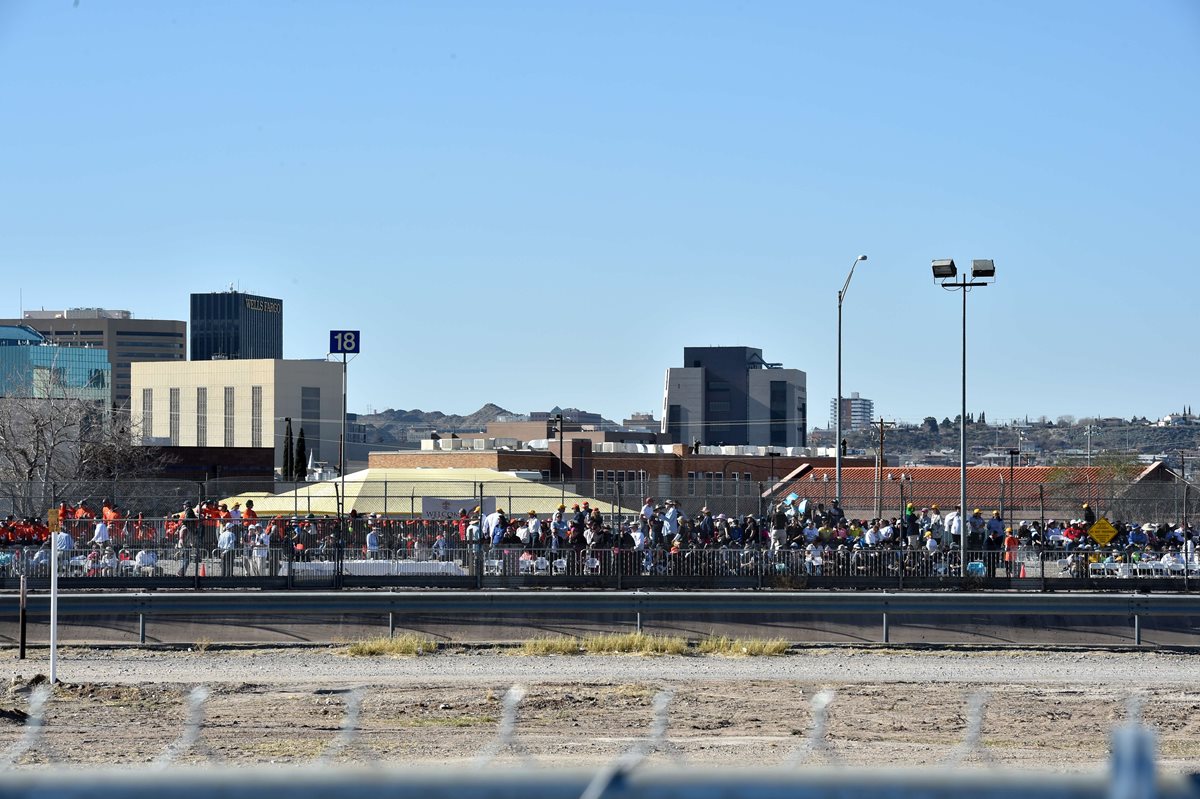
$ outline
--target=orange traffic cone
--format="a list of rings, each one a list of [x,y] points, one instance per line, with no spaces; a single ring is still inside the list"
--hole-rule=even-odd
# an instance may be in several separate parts
[[[201,577],[206,577],[206,568],[203,562],[200,564],[199,575]]]
[[[1022,562],[1019,573],[1019,578],[1026,578],[1026,571],[1024,562],[1023,564]]]

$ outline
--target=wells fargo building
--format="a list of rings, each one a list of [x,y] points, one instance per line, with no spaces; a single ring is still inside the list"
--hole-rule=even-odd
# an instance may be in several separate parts
[[[190,331],[190,361],[215,360],[282,359],[283,322],[282,300],[233,291],[191,294]]]

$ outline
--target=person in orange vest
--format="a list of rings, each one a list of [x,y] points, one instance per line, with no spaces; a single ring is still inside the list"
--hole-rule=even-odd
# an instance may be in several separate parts
[[[1020,540],[1011,527],[1006,527],[1005,536],[1003,543],[1004,547],[1004,565],[1006,576],[1010,577],[1014,576],[1014,570],[1016,566],[1017,556],[1017,551],[1019,546]]]

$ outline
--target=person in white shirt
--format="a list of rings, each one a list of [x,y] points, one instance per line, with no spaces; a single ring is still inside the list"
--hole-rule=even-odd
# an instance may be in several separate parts
[[[948,546],[954,543],[962,543],[961,537],[963,529],[963,522],[960,506],[955,506],[954,510],[946,516],[943,526],[943,532],[942,543]]]
[[[500,523],[501,515],[498,509],[484,517],[483,524],[483,538],[487,543],[493,541],[497,527]]]
[[[926,534],[925,539],[925,547],[928,554],[933,554],[939,551],[939,545],[938,540],[931,532]]]
[[[523,536],[520,536],[526,547],[533,548],[539,546],[541,539],[541,535],[542,523],[535,511],[530,509]]]
[[[110,538],[108,525],[105,520],[99,519],[95,526],[92,538],[88,542],[88,544],[94,544],[102,548],[110,544]]]
[[[870,548],[876,547],[880,544],[881,538],[878,521],[874,521],[863,534],[863,545]]]
[[[141,574],[149,576],[153,576],[157,566],[157,556],[154,551],[146,549],[141,549],[136,555],[134,561],[136,567]]]
[[[641,516],[649,522],[654,516],[655,510],[653,497],[646,497],[641,512]]]
[[[222,563],[222,577],[230,577],[234,575],[235,552],[237,545],[236,531],[232,522],[227,522],[218,538],[217,545]]]
[[[254,530],[255,536],[252,563],[254,574],[260,576],[266,574],[267,563],[269,556],[271,534],[269,528],[266,530],[258,529]],[[260,525],[253,525],[252,528],[258,528]]]

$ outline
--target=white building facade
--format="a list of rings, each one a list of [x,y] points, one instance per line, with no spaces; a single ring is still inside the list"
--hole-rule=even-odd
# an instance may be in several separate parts
[[[344,409],[342,402],[342,364],[320,360],[245,359],[228,360],[132,363],[131,418],[140,423],[142,443],[177,446],[274,448],[277,462],[281,462],[286,422],[290,418],[294,439],[303,429],[307,448],[314,460],[337,461]]]

